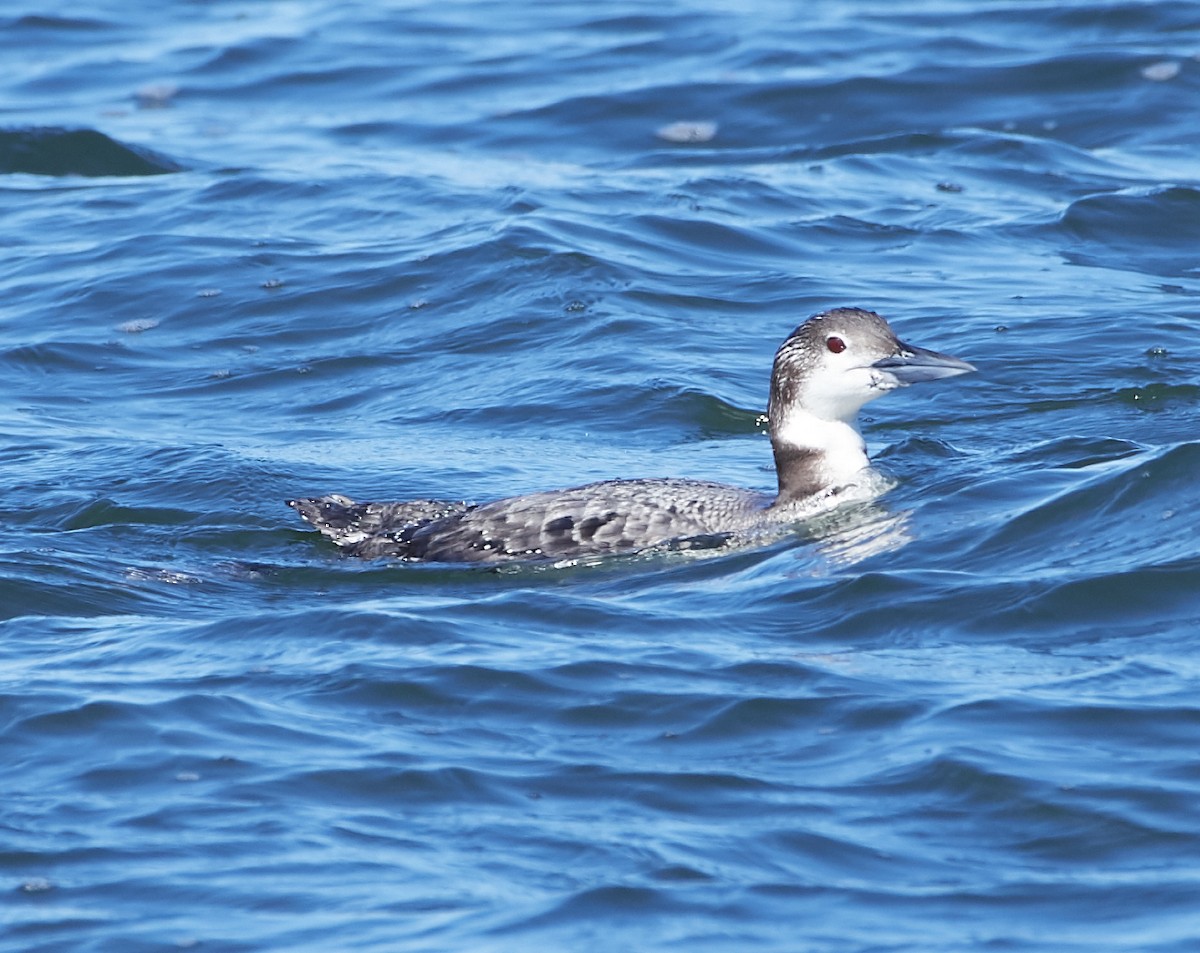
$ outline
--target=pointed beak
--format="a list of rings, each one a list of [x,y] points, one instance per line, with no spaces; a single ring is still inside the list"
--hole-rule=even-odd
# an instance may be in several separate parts
[[[951,356],[916,346],[901,343],[896,353],[874,363],[872,367],[885,371],[903,385],[935,380],[955,376],[977,370],[972,364]]]

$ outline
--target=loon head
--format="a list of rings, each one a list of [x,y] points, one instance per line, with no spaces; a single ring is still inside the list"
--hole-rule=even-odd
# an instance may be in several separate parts
[[[914,383],[954,376],[975,370],[974,366],[957,358],[901,342],[883,318],[873,312],[856,308],[838,308],[815,315],[797,328],[778,349],[773,366],[768,411],[769,426],[779,476],[780,500],[793,499],[846,483],[867,464],[865,447],[855,425],[857,414],[865,404],[893,390]]]

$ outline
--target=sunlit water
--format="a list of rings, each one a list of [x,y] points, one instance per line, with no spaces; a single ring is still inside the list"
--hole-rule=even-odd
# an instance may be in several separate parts
[[[1200,22],[1193,3],[487,3],[214,2],[146,7],[92,2],[59,16],[25,2],[0,12],[0,459],[5,483],[0,576],[1,948],[14,951],[277,950],[1192,951],[1200,934],[1200,336],[1200,190],[1196,142]],[[770,451],[759,422],[773,348],[806,315],[842,303],[879,309],[906,339],[972,360],[979,374],[904,391],[867,407],[863,434],[894,487],[884,498],[760,547],[492,571],[343,559],[282,504],[297,494],[482,499],[611,477],[684,476],[771,488]]]

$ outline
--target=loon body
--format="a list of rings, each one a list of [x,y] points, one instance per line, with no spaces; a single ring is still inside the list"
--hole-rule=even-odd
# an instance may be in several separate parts
[[[495,562],[528,559],[564,560],[660,548],[694,548],[718,545],[730,538],[784,526],[832,506],[870,482],[869,459],[855,420],[862,405],[902,386],[968,373],[976,368],[959,359],[901,342],[881,316],[858,308],[840,308],[818,314],[799,326],[779,347],[773,364],[767,416],[779,487],[774,495],[712,482],[681,479],[614,480],[502,499],[481,505],[437,500],[360,504],[340,495],[287,501],[302,517],[349,554],[368,558],[388,556],[414,561]]]

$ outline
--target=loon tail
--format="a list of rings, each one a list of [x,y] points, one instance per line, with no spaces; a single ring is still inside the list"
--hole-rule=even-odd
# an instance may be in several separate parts
[[[439,519],[459,515],[475,507],[467,502],[426,499],[392,503],[358,502],[337,493],[321,497],[297,499],[285,501],[306,521],[341,548],[353,555],[369,557],[402,554],[409,535],[413,529]]]

